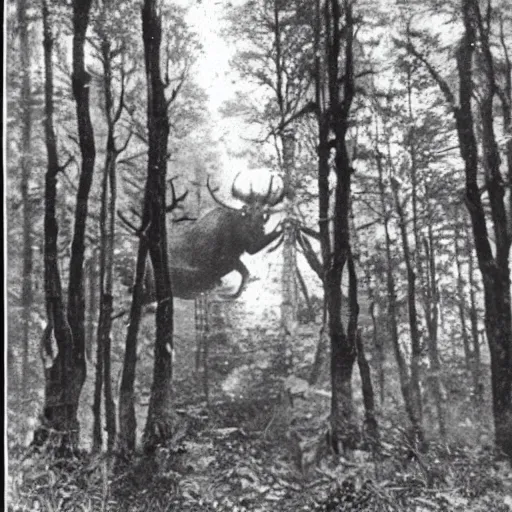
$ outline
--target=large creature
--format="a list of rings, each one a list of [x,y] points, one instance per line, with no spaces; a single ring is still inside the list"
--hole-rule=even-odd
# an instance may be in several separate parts
[[[255,254],[277,239],[283,233],[279,226],[269,233],[265,233],[265,226],[273,207],[282,201],[284,196],[284,188],[281,178],[268,174],[268,188],[263,192],[259,190],[255,191],[250,182],[242,183],[243,176],[239,173],[232,183],[231,192],[234,199],[243,202],[241,207],[227,204],[219,199],[207,180],[207,187],[217,206],[204,213],[197,221],[176,223],[170,228],[168,241],[170,270],[173,296],[191,300],[201,293],[213,289],[221,283],[221,278],[233,271],[237,271],[241,276],[241,284],[234,294],[218,294],[224,298],[236,299],[242,293],[247,283],[249,272],[240,258],[244,253]],[[154,298],[154,286],[152,270],[149,264],[146,270],[146,288],[150,298]]]

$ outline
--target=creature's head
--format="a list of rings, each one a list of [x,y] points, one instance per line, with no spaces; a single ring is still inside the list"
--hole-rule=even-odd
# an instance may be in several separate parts
[[[255,189],[250,181],[243,183],[241,173],[238,173],[233,181],[231,189],[231,194],[234,199],[243,204],[240,206],[236,206],[223,202],[217,197],[212,189],[208,180],[207,187],[213,199],[217,203],[230,212],[234,222],[233,229],[236,230],[237,236],[245,250],[252,253],[259,243],[265,232],[265,225],[274,209],[276,205],[282,201],[284,197],[284,186],[281,178],[274,175],[268,175],[268,186],[262,189]]]

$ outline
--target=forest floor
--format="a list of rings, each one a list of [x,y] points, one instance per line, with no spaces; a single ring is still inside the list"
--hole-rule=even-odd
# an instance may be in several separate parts
[[[28,511],[131,511],[135,512],[186,511],[284,512],[289,511],[429,511],[512,512],[512,472],[508,463],[496,461],[490,449],[460,445],[452,446],[431,442],[427,451],[412,459],[408,455],[405,434],[398,428],[381,429],[382,449],[379,454],[356,450],[341,458],[329,452],[324,436],[318,434],[319,422],[324,419],[302,400],[296,400],[292,411],[267,399],[218,403],[190,405],[179,408],[180,422],[172,441],[152,457],[138,456],[114,469],[104,455],[88,455],[72,460],[52,460],[11,447],[10,452],[8,484],[8,510],[13,512]]]
[[[283,382],[276,378],[268,346],[273,346],[266,331],[261,337],[233,335],[233,341],[211,337],[208,380],[203,372],[195,370],[195,341],[192,336],[194,316],[182,306],[182,319],[177,346],[178,365],[175,380],[178,418],[173,439],[150,457],[138,454],[128,461],[113,461],[103,454],[89,454],[90,446],[84,445],[84,454],[74,460],[57,460],[27,451],[26,441],[16,428],[23,416],[13,405],[9,406],[7,504],[8,512],[40,511],[57,512],[270,512],[315,511],[356,512],[512,512],[512,470],[508,462],[499,462],[492,451],[490,410],[473,409],[460,373],[452,368],[446,382],[450,386],[446,406],[448,437],[440,443],[435,421],[425,405],[428,448],[421,453],[411,448],[405,428],[406,418],[401,412],[399,383],[392,377],[397,371],[387,367],[386,394],[379,399],[378,416],[381,439],[379,453],[355,449],[340,456],[333,453],[326,439],[330,408],[328,367],[314,387],[307,384],[311,361],[299,368],[286,387],[294,400],[279,400]],[[84,388],[81,421],[83,442],[92,429],[90,406],[93,388],[90,380]],[[296,359],[303,360],[302,353],[314,353],[316,326],[306,331],[294,347]],[[138,379],[141,391],[150,387],[151,358],[141,358]],[[137,418],[139,438],[148,411],[143,398],[138,401]],[[354,406],[357,411],[363,411],[360,384],[354,375]],[[34,401],[29,412],[34,415],[38,408]],[[211,398],[205,402],[205,389]]]

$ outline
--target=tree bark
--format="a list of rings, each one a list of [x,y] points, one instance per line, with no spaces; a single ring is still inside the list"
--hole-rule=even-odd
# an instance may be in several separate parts
[[[352,169],[346,143],[349,114],[354,94],[353,46],[354,34],[354,23],[351,2],[343,1],[343,9],[338,0],[331,0],[325,3],[326,49],[328,78],[329,116],[335,139],[335,152],[334,163],[336,179],[333,226],[332,231],[333,242],[332,255],[324,264],[326,268],[326,294],[329,318],[329,332],[331,340],[331,384],[332,388],[331,411],[331,424],[332,444],[335,452],[339,452],[341,448],[353,448],[357,437],[352,396],[352,375],[356,354],[355,341],[347,336],[341,317],[342,296],[341,289],[341,281],[343,269],[350,254],[350,241],[349,218],[351,178]],[[339,66],[342,40],[344,44],[344,81],[340,82],[340,71]],[[341,32],[342,9],[344,21],[344,39]]]
[[[468,375],[472,375],[472,353],[469,340],[466,315],[466,305],[464,289],[464,280],[462,270],[462,264],[459,243],[460,238],[458,237],[459,228],[455,226],[454,233],[454,239],[455,259],[457,271],[457,304],[459,315],[461,333],[461,337],[463,344],[466,368]]]
[[[157,302],[155,351],[153,380],[147,421],[144,433],[144,446],[146,451],[152,451],[156,445],[171,437],[174,421],[174,413],[172,401],[173,310],[173,301],[169,269],[166,226],[166,182],[167,146],[169,131],[168,115],[164,87],[161,77],[160,58],[160,50],[162,34],[161,23],[155,0],[145,0],[142,9],[142,19],[144,48],[148,93],[148,167],[146,200],[149,206],[144,211],[143,224],[148,225],[149,251],[154,274]]]
[[[479,314],[477,306],[477,283],[475,279],[475,265],[473,253],[473,248],[469,236],[471,235],[468,228],[466,242],[466,250],[468,258],[468,273],[469,295],[470,300],[469,307],[470,328],[473,356],[473,386],[475,402],[477,405],[482,403],[483,397],[483,385],[481,381],[481,358],[480,341],[478,319]]]
[[[103,366],[104,362],[104,338],[98,334],[97,336],[96,353],[96,362],[93,401],[92,410],[93,414],[92,453],[101,453],[103,441],[103,430],[101,409],[104,372]],[[102,320],[103,313],[100,305],[100,311],[98,325],[98,331],[99,331]],[[100,294],[100,303],[101,305],[101,296]]]
[[[137,357],[137,340],[142,312],[144,289],[144,279],[148,249],[147,231],[149,226],[143,226],[140,237],[136,265],[128,327],[125,343],[125,349],[120,388],[119,403],[119,422],[118,451],[123,454],[132,453],[136,446],[136,431],[135,398],[134,393]]]
[[[305,323],[309,323],[315,321],[316,314],[312,304],[306,283],[298,266],[296,266],[296,275],[298,286],[303,297],[305,305],[307,312],[304,316]]]
[[[379,333],[377,316],[375,312],[376,301],[373,297],[370,307],[370,313],[372,320],[372,331],[373,345],[377,351],[378,363],[378,372],[379,390],[380,404],[383,405],[385,400],[385,370],[384,372],[386,357],[386,353],[382,336]]]
[[[378,439],[379,439],[378,426],[375,414],[375,401],[370,369],[365,353],[364,344],[358,324],[359,307],[357,297],[358,289],[357,276],[352,255],[350,255],[348,262],[349,284],[349,320],[347,333],[351,343],[355,345],[357,352],[357,360],[361,378],[362,384],[363,401],[365,410],[364,427],[364,432],[368,442],[373,449],[377,449]]]
[[[30,340],[31,312],[33,300],[32,275],[33,271],[32,232],[32,214],[29,184],[32,168],[32,111],[31,102],[32,96],[31,73],[31,58],[29,34],[29,22],[27,16],[27,0],[19,0],[17,9],[20,52],[21,85],[20,104],[22,129],[21,134],[21,153],[20,157],[21,179],[21,196],[23,208],[23,236],[22,291],[21,304],[23,313],[22,330],[22,398],[26,399],[28,392],[29,354]]]
[[[426,285],[426,319],[428,334],[428,351],[430,367],[430,372],[429,379],[431,383],[438,418],[439,433],[442,440],[446,441],[446,429],[445,416],[441,384],[441,365],[438,348],[438,325],[439,321],[438,316],[439,296],[436,273],[436,265],[434,249],[434,239],[432,227],[432,222],[430,222],[428,228],[428,240],[424,238],[424,249],[427,262]]]
[[[457,54],[457,62],[459,77],[459,107],[454,107],[460,150],[465,164],[466,184],[466,199],[471,218],[478,264],[483,278],[485,313],[485,328],[490,350],[496,447],[512,460],[512,319],[510,289],[509,252],[511,243],[504,200],[504,186],[500,170],[500,159],[493,126],[493,100],[496,89],[493,71],[493,60],[486,31],[482,24],[482,17],[478,3],[474,0],[463,0],[462,11],[465,32]],[[474,83],[473,78],[473,56],[479,38],[481,46],[483,74],[482,95],[480,106],[485,181],[490,205],[490,220],[493,226],[496,250],[494,256],[489,239],[486,217],[478,183],[478,155],[472,109]]]
[[[92,361],[92,352],[94,344],[95,334],[96,329],[97,301],[98,286],[97,281],[97,257],[96,259],[97,249],[94,249],[92,254],[86,264],[86,278],[88,282],[87,307],[86,330],[86,344],[85,351],[87,361]]]
[[[322,318],[322,325],[320,329],[315,355],[310,375],[308,381],[311,386],[315,385],[319,380],[326,356],[327,348],[329,344],[327,313],[327,306],[324,299]]]
[[[327,270],[331,261],[331,239],[329,222],[330,200],[330,194],[329,177],[330,173],[329,118],[325,93],[326,70],[321,55],[324,50],[321,45],[322,23],[321,0],[315,0],[315,25],[314,36],[315,58],[314,64],[315,68],[315,100],[317,107],[316,111],[318,131],[318,185],[319,237],[321,253],[321,261],[319,266],[316,256],[306,238],[301,235],[299,239],[305,255],[311,267],[315,271],[322,282],[324,293],[322,323],[313,368],[309,380],[310,384],[316,383],[320,374],[325,348],[330,340],[329,311],[326,280],[327,276]]]
[[[44,271],[45,299],[48,321],[41,344],[41,351],[45,365],[45,394],[42,418],[42,424],[35,430],[33,445],[40,446],[47,442],[49,447],[54,449],[61,455],[71,454],[77,449],[79,438],[79,428],[76,412],[81,385],[77,388],[74,374],[75,370],[74,345],[73,334],[67,319],[64,303],[58,260],[58,226],[56,216],[57,174],[62,170],[59,164],[57,150],[57,142],[54,127],[53,84],[53,69],[52,65],[53,39],[49,22],[48,0],[43,0],[42,5],[44,57],[45,75],[45,141],[47,152],[47,168],[45,178],[44,251]],[[53,353],[52,338],[57,345],[58,355]]]
[[[380,200],[384,223],[386,255],[386,281],[387,295],[388,327],[398,368],[400,384],[406,412],[410,422],[414,436],[420,443],[423,439],[423,432],[418,412],[411,390],[410,379],[406,361],[402,353],[400,346],[398,329],[396,293],[396,287],[393,272],[392,246],[391,241],[389,225],[389,214],[386,206],[385,195],[384,172],[381,159],[381,155],[376,144],[376,162],[378,171]],[[378,134],[376,142],[378,144]]]
[[[84,278],[85,234],[88,212],[88,200],[93,176],[95,157],[95,147],[94,136],[89,108],[89,95],[90,77],[85,68],[84,50],[92,0],[74,0],[73,5],[73,60],[72,87],[76,105],[79,144],[82,157],[81,168],[76,199],[76,205],[74,221],[74,229],[69,267],[68,296],[67,314],[69,325],[73,334],[73,367],[71,388],[73,392],[73,415],[77,413],[81,391],[86,375],[85,348],[85,311]]]
[[[423,414],[422,397],[420,383],[421,378],[420,374],[421,346],[421,342],[418,321],[416,294],[416,274],[414,270],[408,239],[407,226],[407,221],[403,207],[399,195],[398,182],[392,177],[391,182],[396,211],[398,215],[403,254],[407,271],[407,279],[408,311],[411,347],[411,354],[409,384],[412,402],[415,409],[415,421],[418,423],[414,426],[420,429],[418,433],[421,439],[423,430],[422,424],[423,420]]]
[[[297,324],[298,308],[298,301],[296,271],[296,230],[292,222],[294,214],[294,195],[293,191],[295,168],[294,158],[295,150],[295,133],[287,128],[281,135],[283,152],[282,157],[283,170],[285,178],[284,182],[288,197],[286,216],[283,231],[283,259],[282,282],[281,327],[282,338],[281,343],[281,352],[284,376],[287,376],[291,370],[291,348],[295,342]]]
[[[103,86],[105,101],[104,108],[107,124],[107,137],[101,189],[101,201],[99,225],[100,229],[100,311],[97,334],[98,344],[98,354],[101,359],[101,366],[98,359],[98,372],[102,372],[102,378],[97,375],[97,382],[103,382],[104,388],[106,428],[107,434],[107,451],[110,453],[114,447],[116,435],[116,413],[112,390],[111,361],[111,335],[113,308],[113,279],[115,224],[116,198],[116,163],[119,152],[116,146],[115,133],[117,122],[121,114],[123,106],[123,98],[121,93],[118,107],[115,113],[112,86],[112,47],[109,35],[105,30],[105,26],[100,26],[102,64],[103,68]],[[111,14],[110,2],[104,2],[102,13],[104,20]],[[101,385],[99,397],[101,404]]]
[[[274,1],[272,6],[273,10],[273,34],[275,51],[273,55],[275,64],[275,91],[281,129],[279,134],[282,150],[281,164],[284,180],[284,185],[288,200],[286,208],[286,214],[283,231],[283,267],[281,280],[282,285],[281,322],[281,360],[283,375],[287,376],[291,370],[291,350],[296,334],[298,307],[298,300],[296,276],[296,240],[295,227],[292,222],[294,217],[295,197],[294,191],[295,183],[295,132],[290,126],[286,127],[288,108],[285,101],[287,94],[285,87],[285,72],[283,68],[285,61],[282,49],[282,34],[280,14],[280,5],[278,1]]]

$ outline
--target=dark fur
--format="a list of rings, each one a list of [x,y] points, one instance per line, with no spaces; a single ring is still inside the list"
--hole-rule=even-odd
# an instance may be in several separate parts
[[[242,293],[250,273],[240,259],[243,253],[255,254],[280,236],[282,231],[278,228],[265,235],[265,226],[268,216],[266,209],[258,204],[248,205],[238,211],[219,206],[208,211],[197,220],[189,223],[176,223],[171,226],[168,242],[173,296],[188,299],[193,298],[200,293],[208,291],[219,285],[222,277],[233,271],[239,272],[242,277],[241,285],[235,294],[223,296],[227,298],[236,298]],[[150,296],[154,298],[153,272],[147,269],[146,274],[146,284]]]

